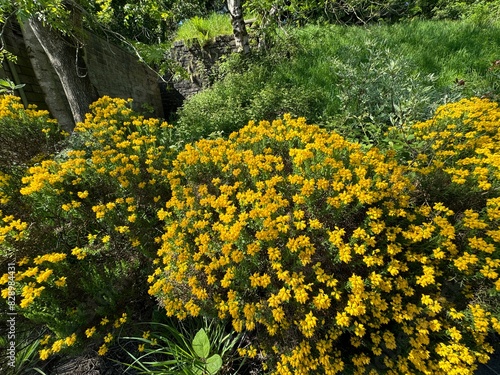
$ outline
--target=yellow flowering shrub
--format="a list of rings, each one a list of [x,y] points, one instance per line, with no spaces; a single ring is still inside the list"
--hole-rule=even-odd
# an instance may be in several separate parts
[[[500,235],[498,228],[499,219],[500,159],[500,109],[498,103],[478,98],[472,98],[439,107],[433,119],[414,125],[415,140],[421,143],[420,153],[414,157],[409,168],[416,176],[420,182],[419,194],[415,195],[419,201],[440,202],[445,205],[456,222],[457,234],[463,237],[457,258],[453,260],[455,267],[460,271],[465,271],[467,276],[474,274],[481,280],[497,280],[498,246]],[[488,289],[488,284],[479,283],[471,293],[477,293],[482,289]]]
[[[429,176],[428,180],[440,178],[440,183],[448,187],[453,186],[457,191],[453,193],[459,196],[455,204],[463,203],[464,207],[474,205],[483,208],[485,199],[490,196],[494,196],[499,187],[498,182],[500,164],[498,153],[500,147],[498,124],[500,120],[500,110],[496,102],[477,98],[466,99],[438,108],[435,116],[431,119],[413,126],[415,140],[422,142],[412,166],[414,170],[423,175]],[[439,190],[446,190],[448,194],[453,194],[452,190],[441,187],[435,194],[439,195]]]
[[[16,269],[15,280],[18,313],[35,322],[45,325],[52,331],[39,355],[44,358],[72,345],[75,341],[66,338],[76,334],[76,342],[90,338],[101,342],[103,355],[112,340],[114,332],[128,321],[126,312],[142,311],[155,304],[147,294],[146,275],[152,271],[152,262],[157,246],[155,238],[162,226],[156,213],[169,197],[170,191],[165,178],[171,160],[170,139],[171,126],[156,119],[143,117],[131,109],[131,101],[103,97],[93,104],[84,122],[77,125],[64,149],[53,158],[42,160],[30,166],[22,179],[22,186],[13,194],[25,211],[22,222],[4,212],[0,217],[0,245],[6,245],[5,238],[15,250]],[[9,291],[7,287],[8,277],[6,273],[1,280],[2,296],[7,299]],[[8,253],[5,258],[12,263],[12,254]]]
[[[428,139],[429,146],[410,166],[399,163],[396,152],[366,149],[335,134],[286,115],[283,120],[252,122],[228,139],[202,140],[186,146],[173,163],[168,177],[173,196],[157,214],[165,223],[155,270],[149,277],[149,294],[156,296],[168,315],[182,319],[189,316],[208,315],[230,320],[236,332],[245,331],[255,340],[253,346],[239,350],[240,354],[262,358],[273,374],[397,374],[420,373],[445,374],[472,374],[478,363],[485,363],[493,349],[487,342],[489,331],[500,331],[497,312],[477,297],[477,276],[482,279],[481,288],[491,293],[500,292],[498,232],[499,206],[495,149],[499,143],[498,135],[492,136],[493,146],[485,140],[477,140],[462,154],[480,159],[480,169],[456,162],[462,169],[473,168],[470,184],[487,193],[481,202],[461,202],[460,212],[455,212],[444,203],[429,196],[422,181],[433,172],[450,175],[449,185],[457,184],[446,152],[441,152],[440,140],[454,141],[443,132],[440,139]],[[417,124],[412,130],[417,138],[430,136],[425,124]],[[447,118],[464,113],[450,105]],[[457,151],[469,136],[465,132],[463,140],[450,147]],[[479,122],[490,115],[487,109],[477,116]],[[441,121],[433,118],[431,125]]]
[[[38,109],[32,105],[25,109],[19,97],[11,95],[0,95],[0,167],[2,172],[7,172],[8,168],[23,166],[30,163],[30,160],[35,157],[46,157],[55,152],[57,148],[57,144],[64,138],[64,132],[61,132],[56,120],[50,118],[48,111]]]
[[[34,106],[24,107],[19,97],[11,95],[0,95],[0,246],[0,257],[11,255],[17,250],[12,245],[26,236],[26,226],[23,205],[20,201],[18,192],[22,175],[29,166],[51,156],[58,148],[65,136],[54,119],[50,118],[48,111],[39,110]]]

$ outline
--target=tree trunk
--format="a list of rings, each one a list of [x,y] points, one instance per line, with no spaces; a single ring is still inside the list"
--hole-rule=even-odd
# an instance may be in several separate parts
[[[227,4],[231,19],[236,46],[239,52],[246,54],[250,52],[249,42],[248,35],[243,16],[242,0],[227,0]]]
[[[85,115],[89,109],[89,105],[99,97],[96,89],[92,84],[86,70],[85,64],[83,58],[78,58],[77,49],[70,43],[58,32],[48,27],[43,26],[41,22],[35,18],[31,18],[24,25],[28,32],[35,36],[55,71],[61,83],[72,114],[73,119],[75,124],[84,121]]]

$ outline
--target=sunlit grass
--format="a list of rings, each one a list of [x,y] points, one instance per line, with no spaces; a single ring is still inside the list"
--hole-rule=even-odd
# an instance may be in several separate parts
[[[203,46],[216,37],[222,35],[228,35],[232,33],[232,28],[230,19],[228,14],[212,13],[208,18],[196,17],[192,18],[182,23],[177,32],[175,39],[177,41],[183,41],[189,45],[196,41],[199,45]]]

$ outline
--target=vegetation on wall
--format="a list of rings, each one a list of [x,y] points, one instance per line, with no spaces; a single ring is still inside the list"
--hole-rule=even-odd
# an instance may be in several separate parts
[[[195,41],[202,47],[211,41],[213,41],[215,37],[223,35],[232,35],[232,28],[230,18],[228,15],[216,13],[212,13],[207,18],[196,17],[188,19],[179,26],[174,40],[182,41],[189,46]]]

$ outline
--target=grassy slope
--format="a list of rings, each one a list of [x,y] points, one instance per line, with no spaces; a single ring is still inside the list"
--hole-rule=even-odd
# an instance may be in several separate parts
[[[311,26],[290,30],[280,35],[276,47],[269,52],[253,59],[247,68],[234,70],[212,88],[190,99],[179,112],[179,126],[184,137],[189,141],[222,129],[226,134],[242,126],[250,119],[270,119],[288,111],[297,116],[304,116],[311,122],[357,130],[361,123],[388,124],[394,122],[412,121],[427,117],[437,104],[464,96],[482,95],[498,88],[497,78],[488,71],[492,62],[500,58],[500,25],[474,25],[468,22],[438,21],[414,21],[391,25],[375,25],[367,27],[325,26]],[[393,113],[393,102],[401,107],[401,113]],[[465,86],[457,86],[456,79],[465,81]]]
[[[440,75],[439,83],[443,86],[450,85],[457,76],[465,77],[472,72],[484,73],[493,60],[500,58],[498,50],[500,46],[500,25],[488,25],[480,26],[465,22],[451,21],[414,21],[389,25],[374,25],[366,27],[351,27],[333,26],[325,27],[311,26],[293,31],[300,37],[302,46],[307,46],[307,54],[298,56],[296,63],[300,65],[309,65],[309,71],[314,74],[315,69],[321,66],[324,59],[334,57],[354,59],[365,61],[373,56],[373,49],[385,49],[390,56],[403,56],[414,65],[414,69],[425,74],[433,73]],[[303,60],[307,55],[317,57],[317,61]],[[320,69],[317,73],[325,73]]]

